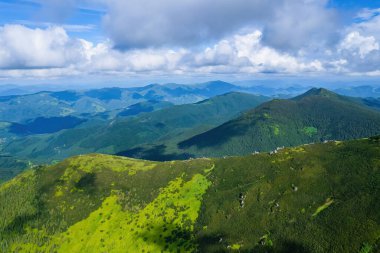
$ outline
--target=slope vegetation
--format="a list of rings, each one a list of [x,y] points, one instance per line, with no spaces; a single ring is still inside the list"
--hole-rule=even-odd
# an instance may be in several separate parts
[[[70,158],[56,165],[27,171],[7,183],[0,185],[0,251],[5,252],[221,252],[301,252],[309,253],[336,252],[378,252],[380,240],[380,172],[380,137],[353,141],[308,145],[284,149],[273,155],[263,153],[255,155],[222,159],[198,159],[186,161],[154,162],[111,156],[95,154]]]
[[[14,157],[10,156],[6,156],[0,155],[0,183],[4,182],[14,177],[26,169],[33,166],[30,162],[18,159]]]
[[[216,128],[181,142],[177,145],[184,152],[200,156],[215,156],[247,154],[256,151],[268,151],[283,146],[293,146],[305,143],[318,142],[326,140],[346,140],[371,136],[380,134],[380,113],[356,102],[350,98],[338,95],[325,89],[312,89],[306,93],[291,100],[272,100],[243,115]]]

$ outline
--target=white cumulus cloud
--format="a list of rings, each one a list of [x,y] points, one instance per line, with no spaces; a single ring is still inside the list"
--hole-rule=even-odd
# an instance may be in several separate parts
[[[195,56],[195,62],[197,66],[208,66],[210,70],[214,66],[218,66],[225,65],[225,69],[229,67],[239,71],[240,72],[257,73],[264,72],[295,73],[300,72],[319,72],[323,70],[322,64],[318,60],[308,61],[304,59],[299,59],[286,53],[282,53],[272,48],[262,44],[262,33],[257,30],[251,33],[240,35],[236,35],[230,38],[222,40],[211,48],[206,48],[203,52],[199,53]]]
[[[379,44],[376,40],[374,36],[364,36],[360,35],[360,33],[355,31],[350,33],[344,38],[339,47],[340,50],[348,50],[352,52],[354,54],[359,54],[362,59],[364,58],[370,53],[375,50],[379,50]]]
[[[71,39],[63,28],[59,27],[52,27],[45,29],[32,29],[19,25],[7,25],[0,28],[0,68],[18,69],[27,68],[42,68],[63,67],[81,60],[82,54],[81,42],[79,40]]]
[[[228,33],[218,33],[205,43],[188,44],[174,46],[168,45],[155,47],[154,43],[139,47],[120,50],[117,43],[112,36],[99,44],[87,40],[70,36],[65,26],[47,26],[40,28],[33,28],[23,25],[8,25],[0,26],[0,78],[55,78],[77,76],[111,76],[153,75],[210,75],[214,74],[235,75],[254,75],[263,73],[272,74],[306,75],[313,74],[360,74],[373,76],[378,74],[380,69],[380,41],[377,24],[380,20],[376,14],[361,13],[361,21],[347,26],[342,30],[336,42],[331,44],[327,41],[318,49],[310,43],[309,46],[301,46],[305,41],[300,41],[292,45],[272,45],[267,36],[269,26],[247,27],[235,30],[231,28]],[[298,32],[305,31],[304,36],[319,26],[312,24],[295,28]],[[286,27],[294,22],[291,17],[288,25],[271,24],[279,29],[284,26],[284,31],[289,31],[289,37],[296,36]],[[320,9],[324,1],[309,0]],[[134,31],[125,34],[126,38],[130,36],[135,38],[137,43],[142,37],[134,37]],[[153,34],[145,34],[144,28],[140,33],[144,36],[157,36]],[[194,3],[184,1],[193,9]],[[307,2],[299,0],[289,0],[288,5],[296,1]],[[189,33],[184,37],[191,35],[192,31],[183,31]],[[273,36],[279,35],[280,31],[274,32]],[[222,24],[227,23],[223,20],[218,20]],[[174,38],[178,43],[182,39]],[[287,50],[294,47],[299,50]],[[158,29],[154,24],[151,28]],[[325,37],[322,33],[317,36]]]

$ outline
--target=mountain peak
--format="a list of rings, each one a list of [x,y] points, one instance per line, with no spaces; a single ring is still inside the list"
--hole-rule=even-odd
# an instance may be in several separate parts
[[[312,88],[303,94],[298,96],[293,99],[295,100],[299,100],[306,97],[318,96],[321,97],[330,97],[328,98],[336,97],[339,95],[327,89],[323,88]]]

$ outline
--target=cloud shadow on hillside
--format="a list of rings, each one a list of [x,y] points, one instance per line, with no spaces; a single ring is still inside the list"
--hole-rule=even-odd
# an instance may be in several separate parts
[[[180,160],[184,160],[188,159],[193,156],[192,155],[187,153],[179,153],[181,154],[175,153],[166,153],[166,145],[155,145],[154,147],[148,148],[139,147],[120,152],[115,155],[130,157],[155,161],[163,161]]]

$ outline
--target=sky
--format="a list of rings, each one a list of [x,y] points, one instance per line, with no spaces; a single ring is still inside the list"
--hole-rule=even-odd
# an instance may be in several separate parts
[[[190,0],[0,0],[0,84],[69,84],[134,84],[164,82],[191,82],[220,79],[228,81],[238,81],[256,79],[323,80],[372,81],[380,80],[380,0]]]

